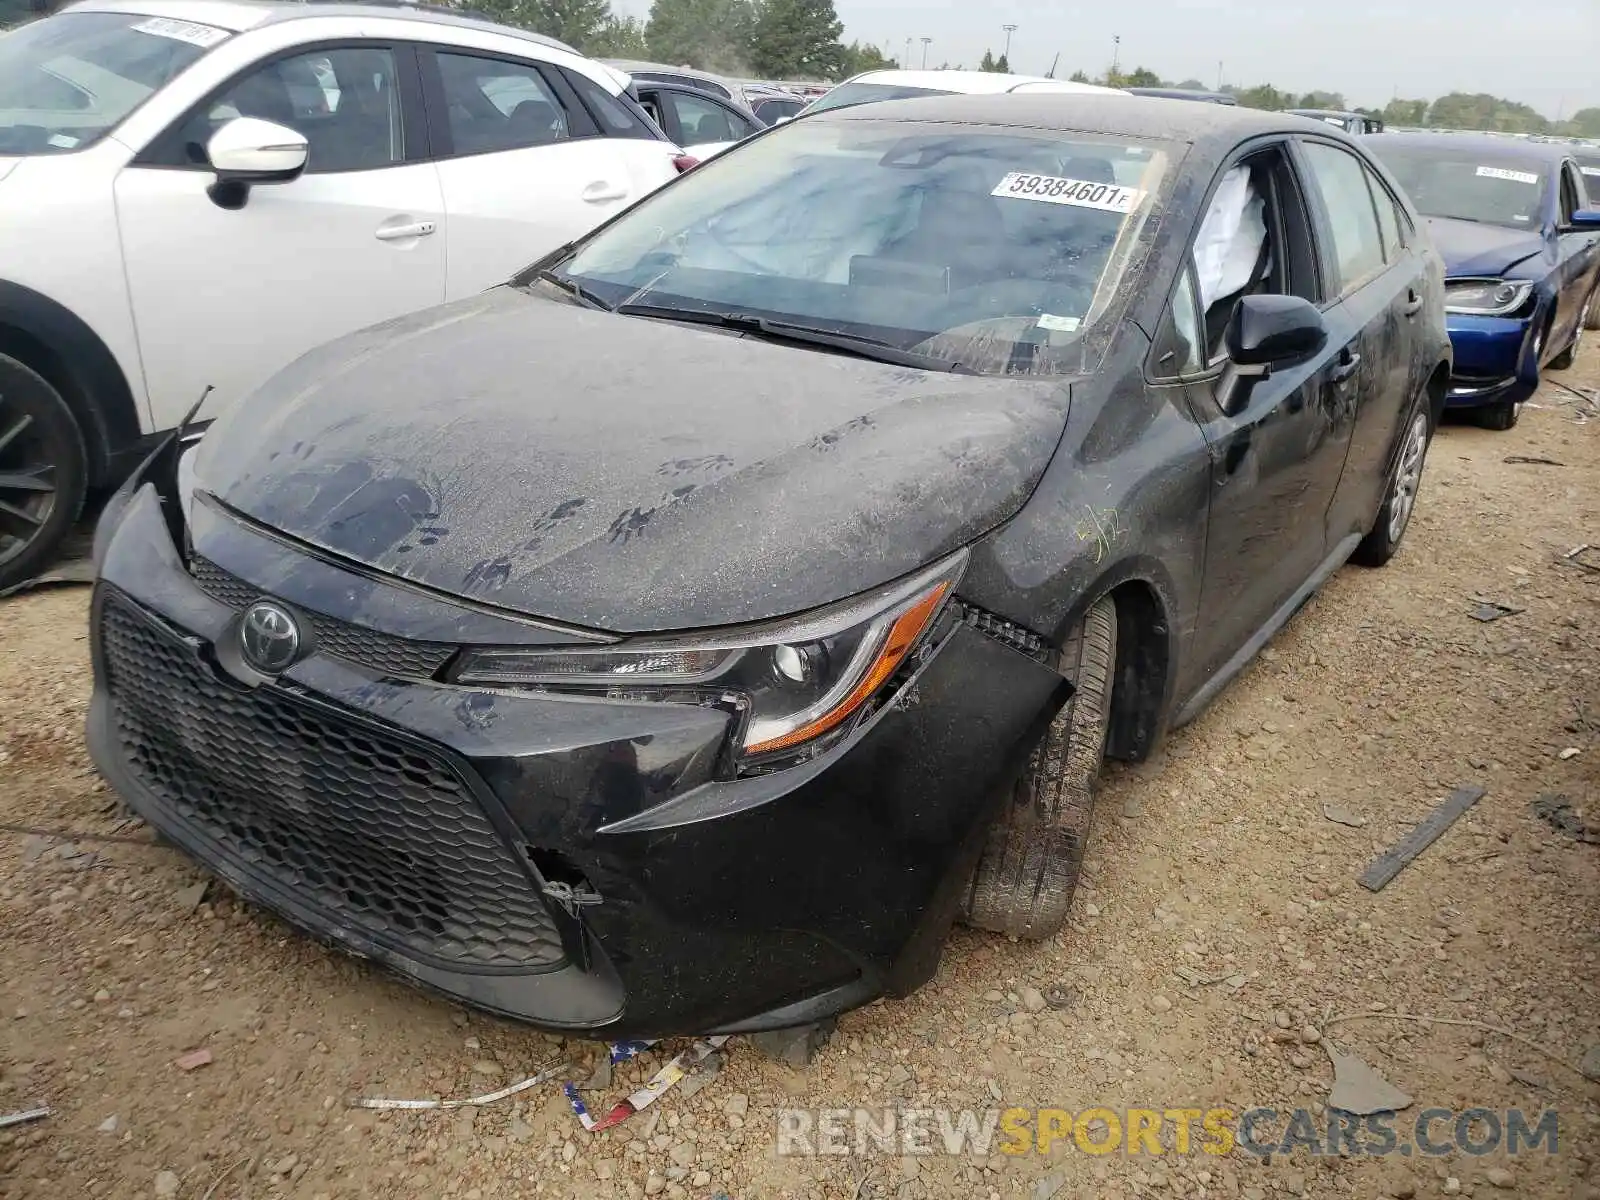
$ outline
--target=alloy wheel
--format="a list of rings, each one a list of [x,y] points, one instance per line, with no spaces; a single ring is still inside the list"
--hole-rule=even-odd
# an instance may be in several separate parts
[[[49,522],[58,501],[56,470],[42,429],[30,414],[7,400],[5,393],[0,393],[0,567],[21,556]]]
[[[1426,412],[1418,412],[1411,424],[1396,472],[1389,507],[1388,536],[1391,544],[1398,543],[1405,531],[1414,507],[1428,441],[1429,418]]]

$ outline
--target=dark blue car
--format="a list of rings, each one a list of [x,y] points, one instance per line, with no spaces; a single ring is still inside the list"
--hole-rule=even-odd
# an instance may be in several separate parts
[[[1475,411],[1481,423],[1494,429],[1510,429],[1539,382],[1541,370],[1570,367],[1600,286],[1600,213],[1585,191],[1585,179],[1568,146],[1475,134],[1382,134],[1364,142],[1408,192],[1446,263],[1447,323],[1455,354],[1447,405]]]

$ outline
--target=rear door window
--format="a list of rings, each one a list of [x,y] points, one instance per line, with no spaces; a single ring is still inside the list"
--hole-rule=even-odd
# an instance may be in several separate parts
[[[672,108],[684,145],[689,146],[737,141],[756,131],[754,123],[735,113],[729,108],[708,97],[681,91],[665,91],[661,93],[662,102]]]
[[[803,102],[797,99],[773,99],[758,101],[755,106],[756,115],[762,123],[770,127],[783,118],[797,116],[804,106]]]
[[[1366,168],[1355,156],[1342,148],[1319,142],[1302,143],[1313,189],[1321,196],[1332,241],[1331,256],[1338,278],[1340,295],[1349,293],[1383,270],[1385,263],[1384,244],[1373,196],[1368,184]]]
[[[516,150],[564,141],[574,136],[572,117],[538,67],[531,64],[439,51],[436,55],[446,109],[446,122],[456,156]]]

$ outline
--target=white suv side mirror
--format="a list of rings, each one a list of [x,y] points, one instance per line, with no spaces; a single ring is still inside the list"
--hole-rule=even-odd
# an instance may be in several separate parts
[[[207,154],[217,179],[207,192],[220,207],[235,209],[244,206],[251,185],[285,183],[295,180],[305,169],[310,154],[307,139],[300,133],[283,125],[251,117],[239,117],[229,121],[214,133],[207,145]]]

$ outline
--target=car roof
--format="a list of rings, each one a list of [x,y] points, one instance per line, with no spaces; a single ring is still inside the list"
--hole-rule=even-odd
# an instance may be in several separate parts
[[[1128,87],[1127,91],[1135,95],[1175,99],[1191,99],[1205,102],[1237,105],[1237,99],[1229,93],[1204,90],[1161,87]]]
[[[925,88],[965,95],[999,94],[1014,91],[1021,85],[1049,85],[1059,93],[1090,93],[1119,94],[1122,90],[1045,77],[962,70],[904,70],[887,69],[864,72],[849,79],[844,83],[868,83],[899,87]]]
[[[604,64],[631,74],[644,71],[673,74],[689,78],[700,79],[731,87],[736,85],[736,81],[714,73],[693,68],[664,63],[610,58],[598,60]]]
[[[574,47],[550,37],[495,22],[465,9],[456,12],[440,6],[391,0],[227,0],[83,0],[59,9],[60,13],[87,11],[128,13],[190,21],[238,32],[280,22],[328,16],[385,17],[489,32],[578,55]]]
[[[1508,138],[1488,133],[1458,132],[1388,132],[1368,137],[1367,143],[1375,148],[1382,146],[1463,149],[1473,150],[1503,158],[1512,158],[1555,166],[1570,156],[1573,148],[1563,144]]]
[[[804,118],[808,121],[845,120],[876,120],[974,123],[1183,142],[1223,152],[1249,137],[1270,133],[1305,133],[1306,122],[1282,114],[1238,106],[1207,104],[1150,104],[1150,98],[1115,92],[1092,94],[1026,92],[1000,95],[945,95],[895,100],[824,110]],[[1328,136],[1353,144],[1355,140],[1329,127]]]

